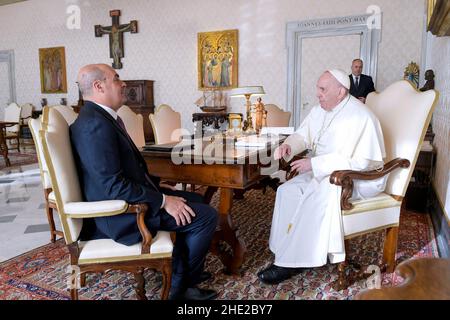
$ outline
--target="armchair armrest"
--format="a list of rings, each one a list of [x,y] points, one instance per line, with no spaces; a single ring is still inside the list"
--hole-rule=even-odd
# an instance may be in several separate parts
[[[349,210],[353,208],[353,205],[349,202],[349,198],[350,198],[353,192],[353,180],[374,180],[382,177],[394,170],[398,168],[408,168],[410,165],[410,161],[406,159],[397,158],[390,161],[384,165],[383,170],[360,171],[344,170],[334,171],[330,176],[329,180],[331,184],[342,186],[341,201],[341,208],[344,210]]]
[[[99,217],[112,216],[120,214],[126,212],[128,208],[127,202],[122,200],[107,200],[103,201],[79,202],[74,202],[66,203],[64,207],[65,214],[67,214],[71,218],[88,218]]]

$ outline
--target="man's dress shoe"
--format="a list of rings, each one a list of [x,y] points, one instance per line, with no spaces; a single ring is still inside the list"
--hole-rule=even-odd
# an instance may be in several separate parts
[[[172,293],[169,296],[169,300],[209,300],[213,299],[217,296],[217,292],[213,290],[209,289],[203,289],[196,287],[189,287],[191,288],[187,288],[184,292],[180,292]]]
[[[273,264],[272,265],[265,269],[257,273],[259,279],[264,283],[269,284],[277,284],[292,277],[292,276],[296,275],[302,271],[302,269],[300,268],[290,268],[277,266]]]
[[[205,282],[206,281],[212,278],[212,273],[211,273],[207,271],[203,271],[200,276],[199,279],[199,283]]]

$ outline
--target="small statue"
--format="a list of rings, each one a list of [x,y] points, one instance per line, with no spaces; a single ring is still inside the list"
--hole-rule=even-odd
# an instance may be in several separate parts
[[[261,97],[259,97],[256,104],[255,105],[255,129],[257,134],[259,134],[261,129],[266,123],[267,112],[264,107]]]
[[[434,89],[435,84],[434,79],[434,75],[435,77],[433,70],[430,69],[425,72],[425,78],[426,82],[424,86],[418,90],[422,91],[426,91],[429,90]]]

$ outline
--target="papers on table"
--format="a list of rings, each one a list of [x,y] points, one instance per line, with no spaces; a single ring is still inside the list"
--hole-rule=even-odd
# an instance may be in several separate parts
[[[282,135],[290,135],[294,133],[294,127],[263,127],[261,130],[261,134],[265,134]]]
[[[280,139],[280,137],[275,135],[263,135],[259,136],[255,135],[250,135],[252,136],[248,136],[237,138],[237,140],[235,143],[235,147],[265,147],[266,145],[278,142]]]

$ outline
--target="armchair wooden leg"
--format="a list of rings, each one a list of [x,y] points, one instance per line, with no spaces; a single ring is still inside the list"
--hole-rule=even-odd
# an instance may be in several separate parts
[[[53,244],[56,240],[56,229],[54,220],[53,215],[53,208],[51,208],[47,201],[46,206],[46,212],[49,225],[50,229],[51,238],[50,240]]]
[[[162,270],[162,281],[161,296],[161,300],[167,300],[169,296],[169,293],[171,285],[172,265],[172,264],[171,260],[167,260],[169,261],[164,262]]]
[[[78,289],[76,288],[71,288],[70,291],[71,296],[71,300],[78,300]]]
[[[137,296],[139,300],[147,300],[146,296],[145,285],[145,280],[143,276],[143,269],[140,269],[138,272],[134,273],[135,280],[137,281],[136,292]]]
[[[346,273],[347,262],[345,261],[344,261],[338,264],[338,279],[334,282],[332,286],[336,291],[340,291],[345,289],[348,287],[348,283]]]
[[[86,273],[81,273],[80,276],[80,287],[85,287],[86,283]]]
[[[398,232],[398,227],[391,227],[386,230],[386,236],[384,245],[383,258],[383,264],[388,266],[386,272],[391,273],[394,271],[395,267],[395,258],[397,246]]]

